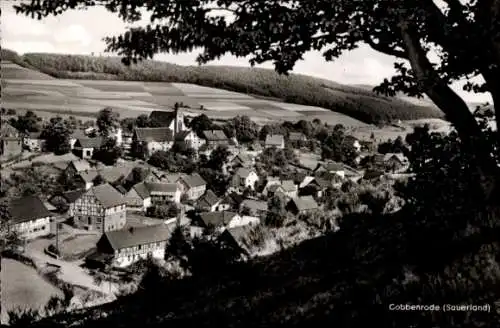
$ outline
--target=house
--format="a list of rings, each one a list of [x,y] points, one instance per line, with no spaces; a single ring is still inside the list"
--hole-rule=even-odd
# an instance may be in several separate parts
[[[227,194],[221,202],[220,206],[228,207],[226,209],[239,210],[240,204],[244,201],[244,197],[234,192],[232,192]]]
[[[260,218],[252,216],[240,216],[238,215],[233,218],[227,225],[228,229],[241,226],[254,226],[260,224],[261,222]]]
[[[102,145],[104,141],[102,137],[86,138],[80,138],[75,141],[73,148],[73,152],[78,156],[83,159],[91,159],[95,151],[99,149]]]
[[[74,178],[74,183],[80,188],[87,190],[93,187],[94,186],[94,182],[99,175],[99,173],[97,170],[93,169],[94,170],[85,171],[78,173]]]
[[[308,141],[308,140],[305,134],[300,132],[290,132],[289,134],[288,141],[293,145],[300,145]]]
[[[270,198],[276,195],[283,194],[284,196],[284,190],[281,184],[282,183],[277,183],[270,186],[266,189],[266,194],[268,198]]]
[[[369,170],[366,170],[363,176],[363,179],[369,181],[375,181],[381,179],[384,174],[384,172],[380,170],[371,169],[367,169]]]
[[[203,131],[203,137],[205,141],[207,146],[210,148],[215,148],[219,146],[229,146],[229,139],[226,135],[222,130],[207,130]]]
[[[281,181],[281,188],[283,193],[288,197],[293,198],[298,196],[298,187],[294,182],[293,180],[285,180]]]
[[[230,222],[236,218],[241,218],[238,214],[234,212],[224,211],[218,211],[216,212],[206,212],[200,213],[194,223],[199,226],[205,228],[210,228],[208,227],[217,228],[223,228],[227,226]]]
[[[300,215],[304,214],[311,213],[318,210],[319,208],[318,204],[316,202],[312,196],[303,196],[301,197],[292,198],[286,206],[287,211],[288,211],[296,215]]]
[[[242,256],[247,257],[251,255],[251,249],[252,245],[250,239],[250,235],[254,229],[254,226],[250,225],[244,225],[242,226],[237,226],[230,228],[225,229],[219,237],[221,241],[241,254]]]
[[[318,165],[314,171],[314,173],[318,173],[325,172],[335,174],[343,178],[345,177],[345,169],[344,164],[336,162],[327,162],[329,163],[318,164]]]
[[[271,186],[277,185],[281,185],[281,182],[279,177],[268,177],[265,185],[261,192],[264,196],[268,196]],[[273,191],[274,191],[276,187],[272,187]]]
[[[41,132],[34,132],[30,133],[26,133],[24,136],[23,140],[23,144],[25,148],[32,152],[40,152],[44,150],[45,141],[41,136]]]
[[[199,211],[213,212],[218,210],[218,206],[221,201],[221,199],[214,194],[211,190],[207,190],[204,195],[203,195],[199,198],[197,202],[196,207]]]
[[[363,174],[357,170],[345,164],[343,164],[344,170],[344,176],[345,178],[355,182],[362,178]]]
[[[178,180],[181,185],[182,189],[182,194],[185,194],[188,200],[196,200],[202,196],[206,191],[206,182],[199,174],[195,173],[190,175],[182,176]]]
[[[257,156],[258,154],[262,153],[263,149],[263,148],[260,142],[255,142],[250,145],[249,146],[249,151],[253,153]]]
[[[384,162],[387,168],[389,168],[391,171],[396,172],[400,171],[406,168],[409,164],[408,160],[403,154],[399,153],[388,153],[384,155]]]
[[[234,170],[241,167],[245,168],[249,168],[255,164],[255,159],[251,156],[249,154],[240,152],[240,153],[235,156],[231,161],[230,165],[233,170]]]
[[[164,259],[166,246],[172,232],[167,225],[163,224],[139,227],[131,227],[127,229],[123,229],[112,231],[105,231],[97,243],[97,251],[102,254],[106,254],[112,257],[112,265],[118,267],[125,267],[141,259],[146,259],[150,257],[157,259]]]
[[[84,130],[78,129],[76,130],[74,130],[70,136],[69,141],[71,150],[72,149],[74,149],[74,146],[77,140],[82,138],[86,138],[86,135]]]
[[[255,185],[255,184],[259,179],[259,178],[255,170],[241,167],[237,169],[232,178],[231,185],[233,188],[240,189],[245,189],[247,188],[254,189]]]
[[[181,191],[180,186],[176,183],[156,183],[144,182],[144,184],[149,193],[151,197],[151,204],[155,206],[158,205],[164,205],[168,202],[173,202],[179,205],[181,196]]]
[[[64,171],[64,172],[68,178],[74,177],[80,173],[85,171],[89,171],[93,170],[93,169],[88,161],[84,160],[80,160],[76,161],[70,161],[67,165]]]
[[[91,188],[82,195],[70,206],[70,210],[74,214],[73,218],[75,226],[89,230],[95,230],[103,232],[114,230],[118,230],[124,227],[126,223],[126,199],[114,188],[109,184],[103,184]]]
[[[2,121],[0,127],[0,156],[7,158],[20,155],[23,150],[22,140],[20,132],[15,128],[6,122]]]
[[[48,235],[50,234],[50,225],[54,215],[46,207],[42,201],[38,196],[27,196],[11,200],[9,204],[9,210],[11,217],[11,223],[9,224],[9,228],[15,231],[23,238],[32,239]]]
[[[73,203],[78,199],[86,192],[86,189],[78,189],[54,194],[48,200],[49,203],[57,208],[62,212],[66,212],[69,217],[73,217],[74,213],[69,209],[74,209]]]
[[[139,209],[145,212],[151,205],[151,196],[149,191],[144,182],[140,182],[133,186],[125,195],[126,202],[127,208],[135,209]]]
[[[137,166],[132,168],[130,172],[124,179],[123,183],[127,186],[133,185],[142,182],[152,182],[157,183],[161,182],[161,178],[158,172],[150,168]]]
[[[303,196],[313,196],[319,198],[323,197],[323,196],[328,188],[333,187],[333,184],[331,180],[319,177],[315,177],[315,178],[308,183],[308,184],[301,188],[300,189],[300,195]]]
[[[285,145],[284,136],[279,134],[269,134],[266,136],[265,143],[265,147],[268,148],[275,147],[279,149],[284,149],[285,147]]]
[[[180,144],[186,147],[191,148],[197,151],[201,146],[205,144],[205,140],[199,137],[198,136],[194,131],[190,131],[187,130],[179,132],[175,135],[175,142],[176,144]]]
[[[122,144],[123,149],[127,152],[131,150],[131,146],[133,141],[133,131],[123,131],[122,136],[123,141]]]
[[[262,201],[253,199],[245,199],[240,205],[239,209],[241,214],[244,215],[256,216],[261,217],[266,216],[268,211],[268,205],[266,201]]]
[[[154,153],[158,151],[167,151],[171,149],[174,144],[174,133],[171,129],[163,127],[159,127],[155,128],[136,128],[134,131],[132,144],[136,147],[135,151],[137,152],[141,151],[146,157],[150,157]]]
[[[305,187],[316,178],[313,176],[305,176],[301,183],[299,185],[299,189],[301,189]]]

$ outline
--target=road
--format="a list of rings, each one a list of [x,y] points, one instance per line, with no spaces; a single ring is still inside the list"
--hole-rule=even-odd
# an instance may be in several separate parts
[[[87,288],[91,290],[97,291],[107,295],[113,296],[118,291],[118,287],[115,283],[104,282],[99,285],[95,283],[93,277],[84,269],[79,265],[83,264],[83,260],[71,262],[64,261],[53,258],[44,253],[44,249],[52,242],[49,240],[38,239],[28,244],[25,251],[27,256],[33,259],[38,267],[44,267],[48,263],[60,266],[60,271],[58,276],[61,280],[74,285],[79,285]]]

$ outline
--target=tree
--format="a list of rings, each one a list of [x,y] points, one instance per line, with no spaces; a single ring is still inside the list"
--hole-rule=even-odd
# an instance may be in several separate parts
[[[211,152],[209,160],[207,164],[207,167],[217,171],[222,172],[224,165],[228,162],[228,158],[230,154],[230,152],[227,146],[219,146]]]
[[[308,50],[322,50],[326,60],[332,60],[364,43],[377,51],[394,57],[398,61],[395,65],[397,75],[385,80],[375,91],[389,95],[401,91],[410,96],[427,95],[456,127],[458,135],[474,156],[473,168],[481,179],[483,195],[491,200],[496,200],[500,177],[499,170],[491,155],[496,145],[496,152],[500,154],[500,130],[496,132],[494,141],[488,142],[465,102],[449,85],[456,80],[467,79],[464,90],[481,93],[490,93],[496,118],[500,117],[500,50],[499,5],[497,1],[463,1],[445,0],[441,9],[434,1],[397,0],[393,1],[370,0],[364,1],[337,1],[332,11],[332,1],[297,2],[292,5],[282,1],[259,2],[240,6],[238,1],[219,1],[215,7],[210,0],[203,0],[187,6],[180,6],[175,2],[148,4],[148,11],[155,12],[148,27],[131,27],[123,36],[106,38],[107,50],[119,53],[127,65],[160,52],[185,51],[198,47],[204,49],[197,59],[201,65],[228,53],[242,57],[249,56],[251,65],[272,61],[278,73],[288,73]],[[101,1],[90,2],[82,0],[73,1],[70,7],[63,0],[42,4],[34,0],[30,3],[15,5],[17,12],[37,18],[58,14],[70,8],[99,5]],[[140,1],[132,6],[126,1],[106,1],[106,8],[128,22],[138,22],[142,16],[139,8],[147,2]],[[437,60],[432,63],[428,56],[436,47]],[[171,22],[172,27],[161,29],[163,22]],[[472,78],[482,78],[485,83],[477,83]],[[217,40],[206,36],[217,35]],[[241,31],[245,31],[245,37],[241,37]]]
[[[108,137],[103,143],[100,148],[95,151],[93,155],[93,159],[98,160],[107,165],[115,165],[118,159],[123,156],[123,149],[116,145],[116,139]]]
[[[266,225],[274,227],[281,227],[284,223],[287,213],[285,207],[285,203],[284,199],[276,195],[275,195],[268,200],[268,210],[265,222]]]
[[[114,112],[112,108],[107,107],[98,112],[96,123],[98,130],[102,136],[109,136],[112,130],[120,126],[119,119],[119,113]]]
[[[258,138],[259,128],[257,124],[251,120],[248,116],[244,115],[245,116],[237,116],[227,122],[224,126],[224,132],[228,135],[235,133],[234,137],[239,141],[237,142],[245,143],[249,143],[254,141]]]
[[[36,132],[40,131],[39,120],[39,118],[33,111],[29,110],[23,115],[19,115],[17,119],[11,119],[11,122],[14,127],[20,131],[25,132]]]
[[[70,138],[72,131],[67,125],[61,117],[57,116],[50,119],[49,123],[45,127],[41,134],[41,137],[46,140],[45,145],[48,151],[51,151],[58,155],[69,153],[71,149],[70,142]]]
[[[203,137],[203,131],[208,130],[214,129],[214,124],[207,115],[203,114],[200,115],[195,117],[191,120],[189,127],[200,137]]]

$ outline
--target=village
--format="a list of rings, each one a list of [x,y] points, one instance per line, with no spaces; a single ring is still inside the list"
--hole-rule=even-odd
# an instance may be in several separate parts
[[[208,235],[214,236],[234,248],[243,259],[268,255],[329,231],[338,229],[338,220],[346,213],[369,211],[396,211],[403,205],[394,192],[393,184],[411,175],[405,173],[409,166],[401,140],[377,145],[376,140],[359,140],[346,132],[342,126],[330,126],[321,122],[288,122],[259,126],[247,117],[238,117],[218,125],[203,115],[192,117],[186,116],[180,104],[170,110],[153,112],[148,116],[143,115],[134,120],[119,120],[115,109],[105,108],[99,114],[96,124],[74,124],[70,130],[60,128],[71,124],[56,116],[45,123],[31,111],[1,123],[2,197],[9,210],[8,231],[13,231],[18,239],[14,252],[33,261],[38,269],[55,268],[58,278],[65,283],[85,287],[111,296],[119,290],[121,282],[116,273],[133,271],[134,265],[143,260],[152,259],[165,266],[169,265],[168,247],[170,238],[176,229],[182,228],[192,239]],[[104,272],[109,285],[97,284],[95,277]],[[30,133],[29,121],[45,128]],[[25,131],[17,129],[24,125],[29,125]]]

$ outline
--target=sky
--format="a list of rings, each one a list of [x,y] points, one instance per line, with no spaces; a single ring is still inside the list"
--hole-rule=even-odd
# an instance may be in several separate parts
[[[104,54],[105,45],[101,38],[108,36],[118,35],[124,32],[127,26],[117,15],[108,12],[102,7],[94,7],[83,11],[74,10],[68,11],[58,16],[51,16],[39,21],[26,16],[16,15],[12,7],[14,1],[4,0],[1,4],[2,13],[1,26],[1,46],[19,53],[38,52],[74,54]],[[332,62],[326,62],[319,52],[310,52],[305,54],[303,59],[295,65],[293,72],[327,79],[344,84],[376,85],[393,74],[395,58],[377,52],[366,46],[360,46],[358,49],[345,53],[339,58]],[[195,61],[199,51],[189,53],[156,55],[154,59],[181,65],[198,65]],[[247,59],[226,55],[220,59],[209,63],[211,65],[250,66]],[[460,86],[456,85],[454,89],[468,102],[482,102],[489,101],[489,95],[476,95],[462,91]],[[272,63],[265,63],[257,67],[273,68]]]

